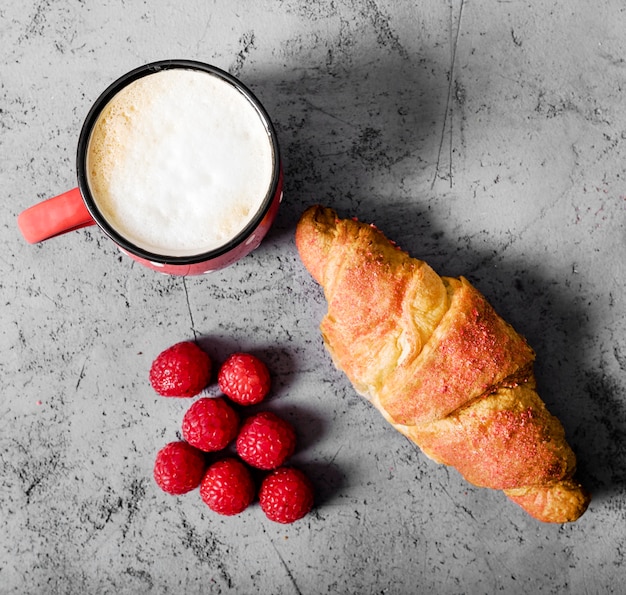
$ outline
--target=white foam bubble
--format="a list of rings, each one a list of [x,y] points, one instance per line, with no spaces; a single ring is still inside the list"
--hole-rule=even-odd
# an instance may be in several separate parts
[[[115,229],[134,244],[157,254],[177,256],[199,254],[222,246],[244,229],[258,211],[271,184],[274,158],[268,132],[258,113],[245,96],[234,87],[211,74],[191,69],[169,69],[142,77],[121,90],[103,110],[92,132],[87,160],[89,184],[98,207]]]

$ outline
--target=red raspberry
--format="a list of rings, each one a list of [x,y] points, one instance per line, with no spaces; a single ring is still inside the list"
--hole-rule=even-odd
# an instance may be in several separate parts
[[[242,459],[253,467],[265,470],[275,469],[284,463],[287,458],[294,453],[296,442],[296,434],[292,425],[272,412],[266,411],[250,416],[244,423],[237,438],[236,445],[237,452]]]
[[[220,397],[212,398],[204,397],[194,402],[184,415],[182,423],[182,436],[188,443],[201,450],[207,452],[217,451],[226,447],[237,435],[240,419],[236,411],[229,405],[225,399]]]
[[[270,384],[270,376],[266,365],[256,357],[250,354],[242,353],[235,353],[228,357],[220,369],[218,375],[218,384],[221,391],[235,402],[241,405],[252,405],[261,402],[269,392]]]
[[[242,462],[234,458],[227,458],[210,465],[200,485],[200,496],[210,509],[222,515],[230,516],[238,514],[247,508],[255,497],[255,486],[250,471]]]
[[[292,523],[308,514],[313,507],[314,493],[312,484],[305,474],[296,468],[286,467],[281,467],[271,473],[263,480],[259,493],[259,500],[261,508],[269,519],[276,522],[286,524]]]
[[[170,442],[158,452],[156,457],[153,474],[157,485],[168,494],[178,495],[186,493],[198,487],[203,477],[206,467],[205,457],[203,453],[184,441]]]
[[[192,341],[185,341],[176,344],[161,352],[153,362],[150,371],[149,377],[151,385],[159,395],[167,397],[192,397],[201,392],[207,385],[210,379],[211,367],[211,361],[207,353]]]

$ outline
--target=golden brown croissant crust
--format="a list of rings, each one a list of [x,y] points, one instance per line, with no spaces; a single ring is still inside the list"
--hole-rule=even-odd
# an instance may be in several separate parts
[[[576,457],[567,443],[561,422],[549,413],[536,391],[533,369],[534,352],[520,335],[496,313],[484,297],[466,280],[438,276],[428,265],[400,250],[376,228],[353,219],[341,219],[330,209],[315,205],[306,210],[296,228],[296,243],[301,259],[315,280],[323,286],[329,309],[320,326],[324,342],[336,366],[343,370],[358,392],[369,399],[385,418],[434,460],[455,467],[471,484],[501,490],[539,521],[563,523],[576,520],[587,508],[590,496],[574,478]]]

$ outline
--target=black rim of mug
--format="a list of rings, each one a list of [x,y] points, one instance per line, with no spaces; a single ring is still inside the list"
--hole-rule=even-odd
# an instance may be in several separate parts
[[[112,83],[94,102],[83,124],[79,138],[77,153],[77,167],[78,185],[87,209],[100,228],[117,244],[126,251],[145,260],[165,265],[189,265],[212,260],[226,254],[248,239],[264,218],[272,205],[280,182],[280,155],[276,131],[266,110],[251,90],[238,79],[218,67],[198,61],[173,59],[154,62],[141,66],[125,74]],[[115,229],[100,212],[90,190],[87,176],[86,157],[92,129],[105,106],[124,87],[138,79],[166,69],[191,69],[203,71],[218,76],[241,92],[257,111],[267,130],[272,147],[273,159],[273,174],[271,184],[259,210],[241,232],[227,243],[215,249],[198,254],[181,256],[169,256],[151,252],[132,243]]]

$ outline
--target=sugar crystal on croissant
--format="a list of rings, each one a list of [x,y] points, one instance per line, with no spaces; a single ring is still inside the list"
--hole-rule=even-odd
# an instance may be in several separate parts
[[[575,521],[587,508],[590,496],[574,478],[576,459],[558,419],[550,414],[537,393],[533,369],[535,354],[523,338],[497,314],[485,298],[464,278],[440,277],[430,266],[400,250],[376,228],[353,219],[342,219],[331,209],[313,205],[303,213],[296,230],[296,245],[304,265],[323,289],[329,308],[320,325],[324,343],[337,367],[345,373],[358,393],[368,398],[389,423],[415,443],[434,461],[455,467],[466,480],[478,486],[501,490],[530,514],[541,521],[559,523]]]

